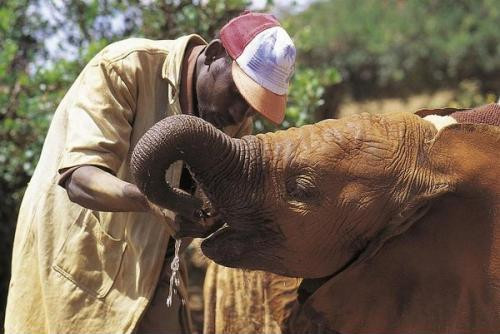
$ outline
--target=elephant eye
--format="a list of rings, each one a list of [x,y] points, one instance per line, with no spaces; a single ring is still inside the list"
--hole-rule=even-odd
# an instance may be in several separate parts
[[[304,202],[310,201],[315,199],[319,196],[319,191],[311,178],[305,175],[298,175],[293,177],[288,178],[286,182],[286,191],[288,196],[293,200]]]

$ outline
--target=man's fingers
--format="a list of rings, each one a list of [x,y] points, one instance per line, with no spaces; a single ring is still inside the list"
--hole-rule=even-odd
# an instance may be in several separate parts
[[[179,215],[177,215],[176,222],[179,224],[180,228],[177,236],[182,237],[192,237],[201,238],[206,237],[210,234],[214,232],[218,227],[222,226],[222,223],[218,221],[214,218],[204,218],[196,221]]]
[[[175,236],[178,232],[180,227],[177,221],[176,222],[176,217],[175,213],[170,210],[162,208],[154,204],[155,203],[148,202],[151,212],[162,219],[165,223],[167,229],[167,233],[170,235]]]
[[[218,216],[208,217],[205,215],[199,218],[195,217],[188,217],[178,214],[176,214],[172,211],[158,206],[153,203],[149,202],[149,206],[152,212],[157,216],[162,217],[166,225],[169,234],[176,238],[192,237],[199,238],[205,237],[212,233],[224,224],[223,223]]]

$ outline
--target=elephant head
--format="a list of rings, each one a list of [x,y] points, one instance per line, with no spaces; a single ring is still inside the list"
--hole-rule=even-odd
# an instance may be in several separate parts
[[[202,120],[188,116],[169,117],[154,126],[137,145],[132,158],[132,167],[137,184],[150,200],[164,206],[182,208],[187,215],[200,215],[200,203],[161,181],[165,170],[175,160],[184,160],[209,199],[221,227],[201,244],[204,254],[224,266],[266,270],[280,274],[320,280],[319,288],[310,291],[304,305],[308,315],[317,318],[328,328],[343,332],[377,332],[392,333],[419,330],[438,332],[500,328],[500,288],[499,155],[500,131],[498,127],[485,125],[453,124],[438,131],[433,124],[410,112],[378,115],[362,114],[338,120],[326,120],[313,125],[238,139],[231,139]]]

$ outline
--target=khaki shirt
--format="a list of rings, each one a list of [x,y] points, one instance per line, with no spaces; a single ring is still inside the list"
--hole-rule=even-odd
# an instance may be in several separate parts
[[[129,158],[135,144],[148,128],[166,116],[180,114],[179,92],[181,67],[185,49],[189,42],[206,44],[198,35],[191,35],[174,40],[155,41],[143,39],[130,39],[111,44],[94,57],[84,69],[65,96],[55,112],[37,167],[25,193],[19,214],[13,252],[12,271],[5,321],[6,333],[128,333],[133,331],[147,306],[156,286],[164,259],[169,238],[164,223],[150,213],[121,212],[117,213],[92,211],[69,201],[66,190],[57,185],[63,171],[72,167],[89,164],[103,167],[125,181],[130,181]],[[167,171],[167,180],[174,186],[178,186],[182,165],[178,162]],[[250,131],[251,120],[225,131],[235,137]]]

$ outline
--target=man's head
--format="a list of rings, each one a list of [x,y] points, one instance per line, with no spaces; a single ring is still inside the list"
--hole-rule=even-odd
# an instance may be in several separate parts
[[[229,125],[238,123],[255,111],[277,124],[283,122],[289,81],[293,73],[295,60],[295,48],[291,39],[273,15],[256,13],[246,13],[228,22],[221,30],[220,38],[212,41],[200,55],[197,60],[196,79],[196,93],[199,116],[220,128]]]

